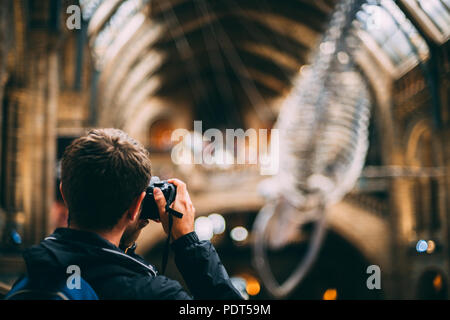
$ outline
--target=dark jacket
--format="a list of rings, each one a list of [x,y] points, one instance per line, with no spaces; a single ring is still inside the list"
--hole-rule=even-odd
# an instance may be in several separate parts
[[[24,253],[28,276],[31,281],[46,281],[42,279],[65,279],[69,276],[66,272],[69,265],[76,265],[80,267],[81,277],[89,283],[101,299],[193,299],[179,283],[159,274],[155,267],[146,263],[141,257],[133,253],[126,253],[108,241],[94,233],[65,228],[57,228],[54,233],[39,244],[27,249]],[[171,246],[175,254],[175,262],[194,298],[199,299],[243,299],[233,286],[226,271],[219,258],[215,249],[209,241],[199,241],[196,233],[192,232],[174,241]]]

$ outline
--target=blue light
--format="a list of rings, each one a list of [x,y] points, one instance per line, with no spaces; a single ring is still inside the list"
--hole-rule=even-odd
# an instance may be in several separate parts
[[[421,253],[426,251],[428,249],[428,245],[426,241],[424,240],[419,240],[417,243],[416,248],[417,252],[421,252]]]
[[[11,239],[12,239],[14,243],[18,245],[22,243],[22,240],[20,235],[16,230],[12,230],[10,234],[11,235]]]

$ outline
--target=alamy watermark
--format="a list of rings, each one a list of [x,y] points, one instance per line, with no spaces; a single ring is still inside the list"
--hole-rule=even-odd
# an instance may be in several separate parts
[[[69,265],[66,270],[66,273],[69,274],[68,279],[67,277],[66,284],[67,288],[71,290],[74,289],[81,289],[81,270],[79,266],[77,265]]]
[[[370,274],[366,282],[366,285],[369,290],[373,290],[375,289],[380,290],[381,288],[381,270],[379,266],[377,265],[371,265],[367,267],[366,272],[368,274]]]
[[[66,27],[70,30],[79,30],[81,29],[82,15],[80,6],[76,5],[71,5],[67,7],[66,12],[69,15],[66,20]]]
[[[250,128],[245,131],[242,129],[226,129],[225,132],[215,128],[208,129],[203,132],[202,121],[194,121],[194,132],[192,133],[185,129],[177,129],[172,132],[171,138],[172,142],[177,142],[172,149],[171,154],[172,161],[177,165],[190,164],[197,164],[223,166],[226,167],[234,165],[259,165],[259,170],[261,175],[273,175],[278,173],[279,165],[279,133],[278,129],[257,129]]]

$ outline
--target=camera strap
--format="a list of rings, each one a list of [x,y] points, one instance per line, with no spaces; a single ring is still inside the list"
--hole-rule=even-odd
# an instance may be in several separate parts
[[[182,218],[183,214],[169,207],[169,204],[166,204],[166,211],[168,214],[168,236],[165,244],[162,261],[162,274],[164,274],[167,266],[170,247],[170,243],[171,233],[173,222],[173,216],[177,217],[178,218]]]

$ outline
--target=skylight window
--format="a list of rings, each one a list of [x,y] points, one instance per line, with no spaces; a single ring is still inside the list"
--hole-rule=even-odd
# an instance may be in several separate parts
[[[443,34],[448,35],[450,32],[450,0],[416,0],[421,8],[433,22]]]
[[[428,55],[428,48],[424,40],[413,25],[404,14],[392,0],[382,0],[378,1],[371,1],[367,4],[363,5],[361,10],[357,14],[357,19],[360,23],[359,25],[370,35],[390,59],[394,66],[399,67],[407,61],[415,60],[416,64],[420,60],[425,59]]]

